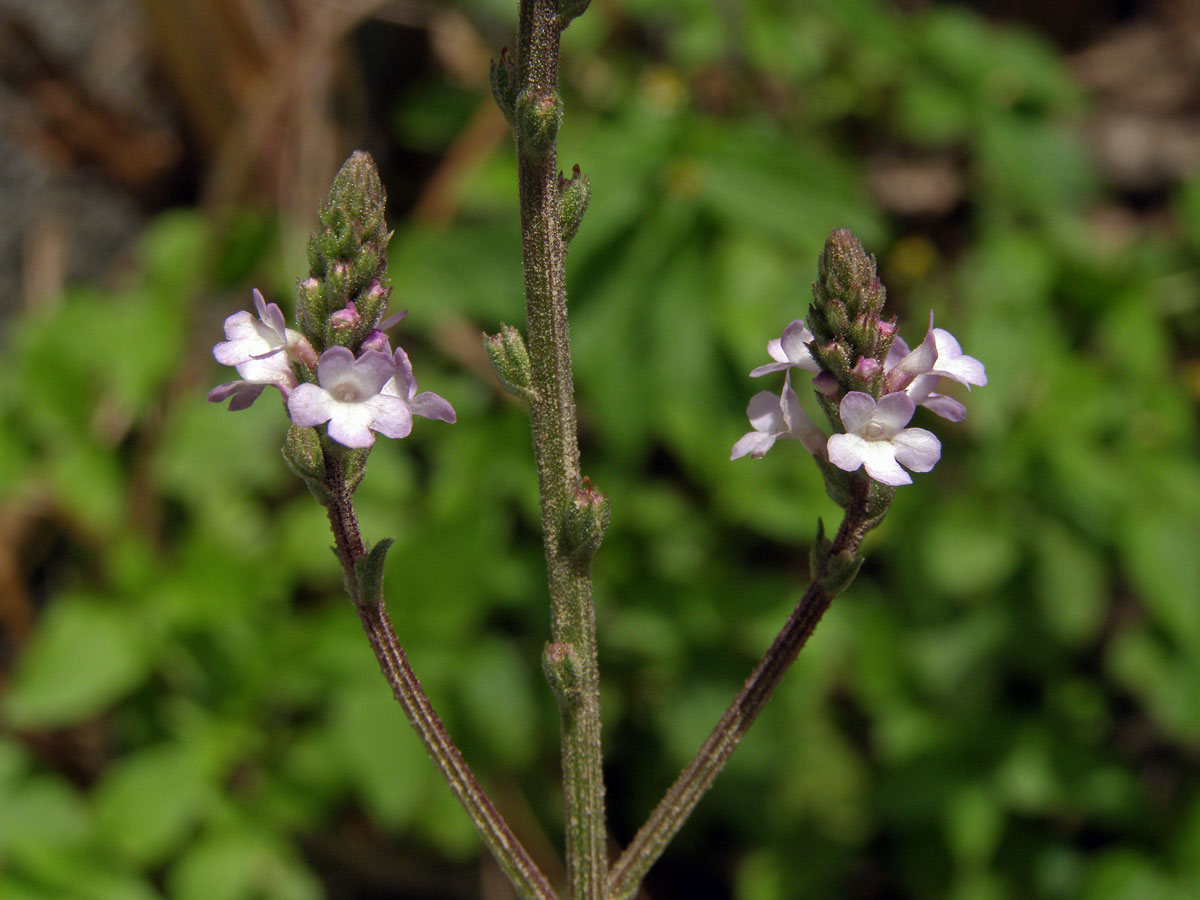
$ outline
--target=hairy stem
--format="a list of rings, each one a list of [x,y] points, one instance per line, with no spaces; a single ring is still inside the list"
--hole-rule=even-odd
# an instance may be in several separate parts
[[[855,557],[864,535],[878,520],[869,518],[864,490],[848,508],[835,538],[820,558],[809,586],[774,641],[690,763],[682,772],[609,872],[606,887],[606,900],[628,900],[636,893],[644,877],[710,787],[801,650],[844,583],[830,588],[836,559],[849,560]]]
[[[565,511],[581,481],[564,283],[564,247],[560,234],[559,192],[554,130],[538,130],[556,108],[561,23],[554,0],[521,0],[516,57],[519,104],[537,120],[526,118],[516,127],[522,243],[532,389],[529,405],[539,483],[554,643],[569,645],[578,664],[579,684],[569,697],[560,696],[568,874],[573,900],[601,900],[606,869],[604,791],[602,772],[600,706],[591,582],[585,566],[573,561],[562,535]]]
[[[555,892],[497,810],[479,783],[446,730],[410,665],[382,604],[361,603],[356,563],[366,555],[367,549],[361,537],[351,497],[339,460],[332,454],[326,454],[324,485],[329,494],[327,509],[335,541],[335,549],[344,570],[347,589],[383,673],[427,752],[474,823],[481,837],[524,900],[557,900]]]

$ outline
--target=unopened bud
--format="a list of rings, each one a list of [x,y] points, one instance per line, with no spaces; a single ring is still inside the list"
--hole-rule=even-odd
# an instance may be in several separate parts
[[[506,390],[526,403],[533,395],[531,363],[528,351],[520,331],[515,327],[502,324],[501,331],[493,335],[484,334],[484,347],[498,379]]]
[[[574,165],[570,179],[560,177],[559,184],[560,237],[565,245],[575,237],[590,202],[590,185],[588,177],[583,175],[579,166]]]
[[[554,146],[563,115],[562,101],[556,92],[523,92],[517,97],[514,110],[519,153],[536,159],[546,155]]]
[[[563,535],[569,554],[580,563],[589,561],[601,544],[611,518],[611,506],[607,495],[597,490],[591,483],[589,478],[584,477],[572,500],[566,507]]]
[[[563,642],[546,643],[542,657],[543,670],[554,694],[565,712],[577,706],[580,699],[583,680],[582,666],[575,650],[569,643]]]
[[[364,338],[360,350],[365,351],[371,350],[385,353],[390,356],[393,352],[387,335],[383,331],[373,330]]]
[[[360,318],[356,307],[353,301],[347,304],[345,308],[338,310],[330,316],[330,324],[335,330],[342,331],[349,331],[354,329],[359,324]]]
[[[303,480],[318,501],[324,505],[329,502],[329,495],[324,486],[325,466],[320,436],[315,429],[293,425],[289,426],[282,452],[286,463],[291,471]]]

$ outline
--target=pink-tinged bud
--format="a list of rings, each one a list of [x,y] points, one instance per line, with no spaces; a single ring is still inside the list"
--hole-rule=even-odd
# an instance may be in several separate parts
[[[315,371],[318,363],[318,356],[311,344],[302,334],[288,330],[288,336],[287,353],[290,358],[304,365],[311,370]]]
[[[388,337],[383,331],[377,330],[372,330],[364,339],[361,345],[361,351],[373,350],[383,352],[392,356],[392,349]]]
[[[870,357],[860,357],[856,364],[852,370],[853,374],[864,381],[870,381],[882,368],[878,360]]]
[[[822,371],[815,376],[813,380],[813,387],[819,393],[827,397],[834,398],[838,396],[840,390],[840,386],[833,374],[827,371]]]
[[[352,300],[346,307],[333,313],[330,317],[330,322],[334,329],[346,331],[354,329],[360,321],[360,317],[356,307]]]
[[[299,289],[304,292],[314,292],[320,289],[320,283],[318,279],[314,277],[309,277],[299,283]]]
[[[886,338],[893,337],[897,331],[897,327],[895,322],[880,321],[878,328],[881,337]]]

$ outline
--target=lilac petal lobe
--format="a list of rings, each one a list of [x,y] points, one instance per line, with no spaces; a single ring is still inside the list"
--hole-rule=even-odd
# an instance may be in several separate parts
[[[874,421],[892,433],[901,430],[910,420],[915,412],[916,404],[905,392],[894,392],[883,396],[878,403],[873,417]]]
[[[759,377],[768,374],[780,371],[785,371],[792,367],[791,362],[775,362],[757,367],[749,372],[749,377]]]
[[[937,437],[927,430],[919,428],[909,428],[894,437],[891,442],[895,448],[894,457],[897,462],[916,472],[926,472],[931,470],[940,458],[941,452],[941,444]]]
[[[760,458],[776,443],[776,435],[757,431],[753,431],[746,434],[736,442],[732,449],[730,457],[731,461],[748,455],[754,458]]]
[[[452,424],[456,422],[456,413],[449,401],[432,392],[421,392],[414,396],[409,402],[412,413],[427,419],[443,421]]]
[[[867,393],[856,391],[850,391],[843,398],[838,409],[846,432],[860,432],[870,421],[876,410],[877,406],[876,401]]]
[[[749,402],[746,410],[748,418],[755,431],[766,433],[779,433],[787,428],[781,411],[779,396],[771,392],[764,391],[755,394]]]
[[[829,461],[834,465],[847,472],[852,472],[858,469],[862,464],[862,445],[868,443],[856,434],[839,433],[830,436],[827,442],[827,453]]]
[[[413,420],[408,404],[398,397],[377,394],[364,404],[372,409],[371,429],[387,437],[397,439],[406,437],[411,433]]]
[[[376,442],[370,426],[375,412],[370,403],[336,403],[329,420],[328,431],[330,438],[348,447],[360,449],[372,446]]]
[[[871,478],[884,484],[895,486],[912,483],[911,476],[901,468],[894,455],[894,449],[889,441],[867,441],[862,449],[863,466]]]
[[[300,385],[294,389],[288,399],[288,410],[293,422],[301,427],[312,427],[328,421],[333,414],[336,403],[327,391],[317,385],[306,383]]]
[[[335,346],[329,348],[322,353],[318,362],[318,380],[323,387],[342,380],[348,374],[355,362],[354,354],[350,349],[342,346]]]
[[[962,422],[966,416],[966,406],[954,398],[941,394],[931,393],[924,400],[920,401],[920,405],[924,406],[939,416],[953,422]]]

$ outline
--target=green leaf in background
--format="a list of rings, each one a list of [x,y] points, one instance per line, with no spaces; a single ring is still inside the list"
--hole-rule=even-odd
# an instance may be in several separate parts
[[[99,714],[142,682],[149,670],[152,656],[137,621],[117,605],[84,595],[59,597],[45,616],[32,642],[25,648],[19,668],[3,700],[3,716],[12,728],[57,727]]]

